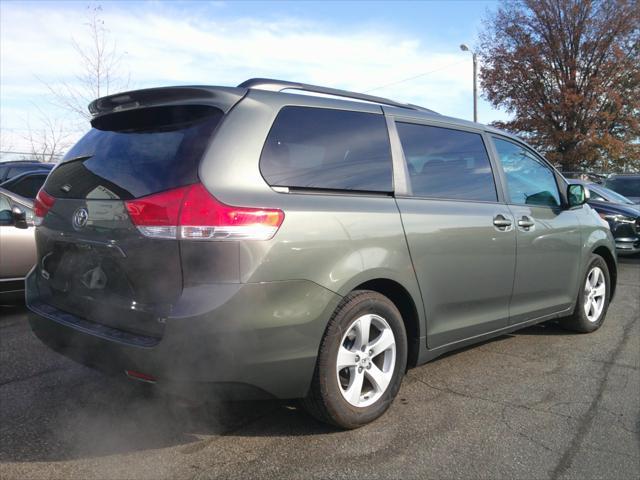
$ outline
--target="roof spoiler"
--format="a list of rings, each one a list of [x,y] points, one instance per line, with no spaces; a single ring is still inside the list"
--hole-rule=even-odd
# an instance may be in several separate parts
[[[107,114],[131,109],[158,106],[181,104],[200,104],[216,106],[226,113],[246,94],[246,89],[223,87],[193,86],[179,86],[177,87],[165,87],[145,89],[119,93],[99,98],[91,102],[88,106],[88,110],[94,118]]]

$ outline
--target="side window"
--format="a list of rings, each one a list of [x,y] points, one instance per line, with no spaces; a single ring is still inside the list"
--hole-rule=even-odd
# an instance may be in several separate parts
[[[289,106],[280,111],[270,131],[261,155],[260,168],[262,175],[271,186],[389,192],[393,191],[391,154],[386,122],[382,115],[377,114],[318,108]]]
[[[46,175],[32,175],[21,179],[11,187],[11,191],[19,195],[24,197],[34,199],[46,179]]]
[[[446,199],[460,199],[474,201],[497,201],[496,189],[489,159],[481,135],[469,132],[446,128],[406,123],[397,123],[397,128],[407,164],[412,191],[414,196],[432,197]]]
[[[555,207],[560,206],[560,198],[554,174],[549,167],[523,147],[511,142],[494,137],[494,141],[503,170],[505,174],[509,199],[510,203],[519,204],[534,205]]]
[[[20,166],[18,167],[13,167],[9,168],[7,178],[11,178],[19,174],[24,173],[28,171],[36,169],[36,167],[32,166]]]
[[[11,205],[7,198],[3,195],[0,195],[0,225],[9,225],[13,224],[13,218],[11,209]]]

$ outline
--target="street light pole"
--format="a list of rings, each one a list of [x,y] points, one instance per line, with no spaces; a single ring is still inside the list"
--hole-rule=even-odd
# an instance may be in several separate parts
[[[460,47],[461,50],[470,52],[472,54],[473,66],[473,121],[476,122],[478,121],[477,116],[477,57],[476,53],[471,50],[466,44],[461,44]]]

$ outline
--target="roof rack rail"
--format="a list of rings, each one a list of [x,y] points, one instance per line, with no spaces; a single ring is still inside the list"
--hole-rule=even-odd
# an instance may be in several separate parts
[[[241,88],[269,90],[278,92],[289,89],[298,90],[364,101],[385,105],[437,114],[437,112],[417,105],[401,103],[385,98],[344,90],[325,87],[308,84],[303,83],[264,78],[252,78],[241,83],[237,86]]]

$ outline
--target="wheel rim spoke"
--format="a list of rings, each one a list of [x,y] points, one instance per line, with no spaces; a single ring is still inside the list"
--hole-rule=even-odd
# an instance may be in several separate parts
[[[602,284],[601,284],[595,288],[595,291],[594,296],[597,297],[602,297],[604,296],[606,292],[606,288],[603,282]]]
[[[391,347],[395,345],[395,340],[392,332],[390,329],[388,330],[385,329],[377,339],[373,343],[369,345],[369,348],[372,352],[371,356],[372,358],[387,350]]]
[[[356,348],[361,349],[363,346],[366,347],[369,341],[369,337],[371,324],[371,316],[365,315],[359,319],[355,326],[356,328]]]
[[[364,380],[364,373],[356,368],[354,368],[351,373],[352,373],[352,380],[348,388],[344,393],[345,396],[349,402],[355,405],[359,404],[362,393],[362,389]]]
[[[356,353],[349,350],[343,346],[341,346],[338,353],[337,364],[338,371],[348,367],[356,367]]]
[[[370,369],[366,370],[365,371],[366,376],[372,384],[376,391],[381,393],[385,391],[389,383],[391,378],[392,372],[386,373],[381,370],[374,364],[372,364]]]

